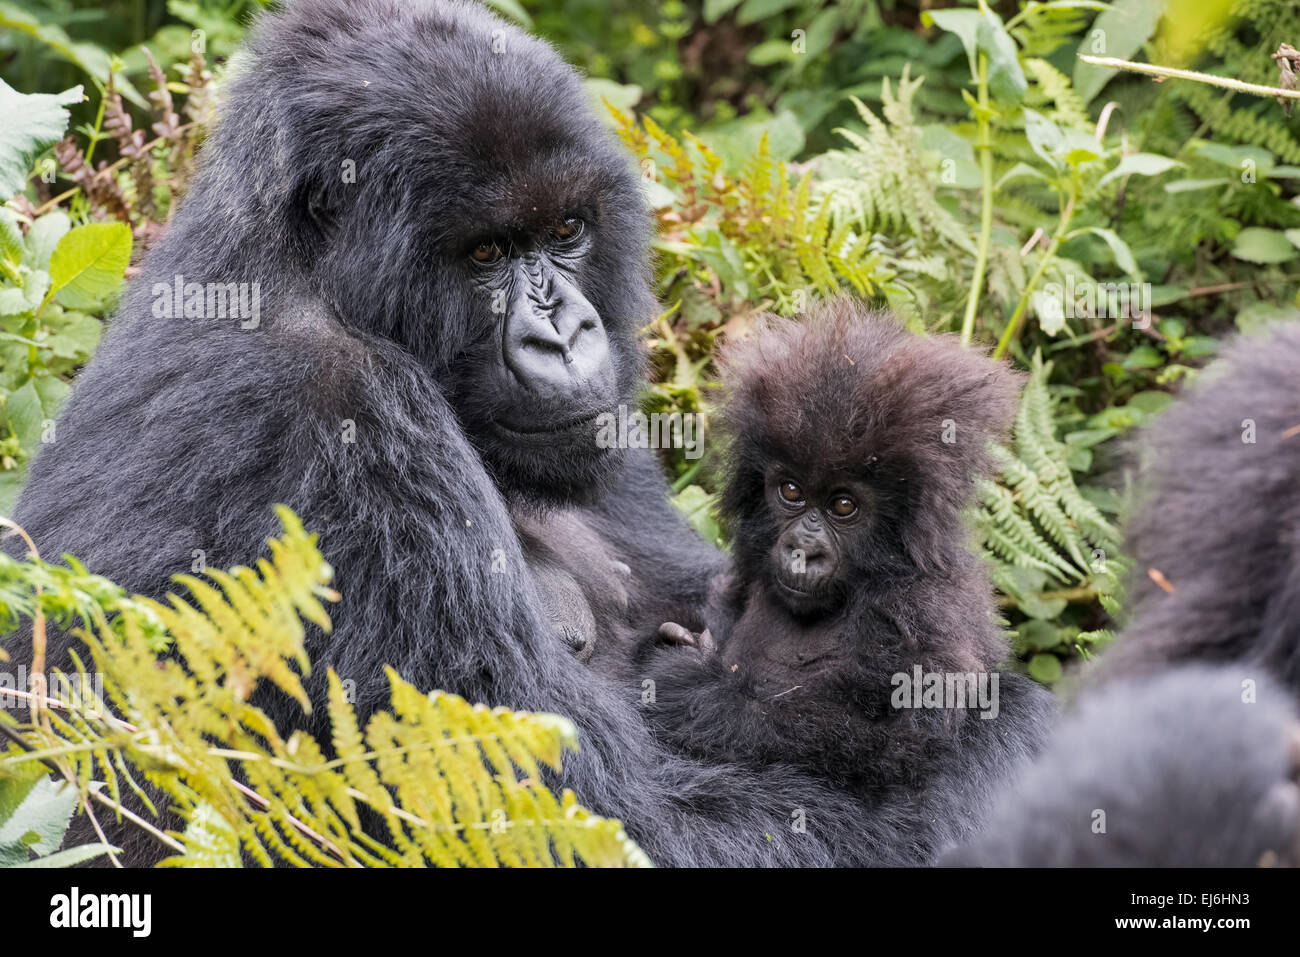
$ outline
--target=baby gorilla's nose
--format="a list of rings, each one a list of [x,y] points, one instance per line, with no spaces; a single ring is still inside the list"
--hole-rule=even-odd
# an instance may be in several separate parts
[[[796,575],[806,576],[812,579],[824,578],[830,571],[829,553],[822,540],[811,537],[800,537],[787,548],[787,562],[789,571]]]

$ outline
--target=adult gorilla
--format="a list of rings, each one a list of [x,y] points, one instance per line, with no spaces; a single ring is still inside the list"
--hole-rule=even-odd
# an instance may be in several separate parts
[[[354,682],[361,713],[386,700],[385,663],[415,683],[497,705],[564,713],[579,725],[582,748],[562,777],[591,808],[623,819],[634,838],[661,864],[918,863],[966,827],[955,784],[928,803],[867,808],[786,767],[755,771],[694,763],[659,750],[646,732],[634,695],[576,660],[548,623],[509,514],[518,502],[562,504],[634,571],[643,599],[631,607],[636,626],[654,628],[669,616],[660,604],[696,602],[720,556],[694,537],[668,506],[662,479],[650,454],[598,448],[594,416],[634,397],[643,380],[635,333],[655,308],[647,283],[647,219],[631,166],[590,113],[576,75],[546,46],[471,5],[395,0],[301,0],[256,28],[196,182],[164,241],[151,253],[63,414],[56,441],[37,456],[16,516],[46,555],[68,552],[130,589],[156,595],[202,551],[209,566],[247,561],[276,528],[270,505],[284,501],[317,530],[343,596],[332,635],[310,635],[314,695],[328,666]],[[259,283],[261,318],[158,318],[177,283]],[[319,711],[309,720],[285,701],[268,704],[278,722],[323,730]],[[979,787],[1000,769],[953,767],[954,779]],[[806,833],[789,829],[802,811]]]

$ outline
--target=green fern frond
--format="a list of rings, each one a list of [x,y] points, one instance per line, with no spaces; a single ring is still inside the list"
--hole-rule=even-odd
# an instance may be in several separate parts
[[[13,726],[32,751],[0,755],[0,779],[8,779],[41,758],[53,762],[84,799],[96,788],[116,807],[133,792],[151,815],[155,810],[135,775],[140,774],[186,821],[183,833],[157,836],[179,852],[165,866],[230,866],[245,860],[268,866],[278,862],[299,866],[641,866],[650,863],[616,822],[589,813],[570,791],[556,796],[543,783],[543,770],[559,771],[564,755],[578,748],[573,724],[560,716],[489,708],[441,692],[423,693],[388,669],[391,709],[378,711],[360,729],[343,683],[333,671],[327,675],[333,757],[301,730],[284,736],[250,700],[265,681],[310,707],[301,679],[310,669],[304,646],[307,622],[329,631],[325,602],[338,600],[328,583],[333,573],[293,512],[280,508],[283,533],[269,542],[270,557],[249,568],[213,573],[206,580],[178,575],[189,596],[161,602],[131,597],[76,565],[67,569],[0,556],[0,592],[11,620],[46,607],[76,621],[110,705],[76,690],[90,686],[89,670],[78,660],[75,674],[54,678],[51,703],[35,724]],[[371,809],[387,829],[384,835],[362,831],[362,805]],[[160,632],[173,651],[161,660],[155,651]],[[34,583],[52,587],[37,597]]]

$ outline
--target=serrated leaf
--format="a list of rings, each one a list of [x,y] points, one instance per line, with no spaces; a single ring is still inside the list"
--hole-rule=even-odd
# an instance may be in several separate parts
[[[6,407],[9,423],[24,449],[30,451],[34,450],[40,445],[47,421],[56,419],[70,388],[60,380],[51,377],[30,380],[7,397]]]
[[[51,291],[60,303],[73,309],[93,309],[118,292],[130,260],[132,238],[130,229],[124,222],[86,224],[70,231],[59,240],[50,261]]]
[[[6,262],[12,266],[16,266],[22,261],[24,249],[23,237],[16,218],[7,210],[0,207],[0,261]]]
[[[111,846],[97,842],[67,849],[33,859],[9,865],[15,868],[68,868],[108,853]],[[121,849],[111,848],[116,851]]]
[[[66,784],[58,785],[48,776],[44,776],[35,783],[7,819],[0,823],[0,846],[22,845],[40,855],[53,853],[60,846],[78,799],[76,788]]]
[[[36,157],[62,138],[69,121],[69,113],[64,107],[84,100],[82,87],[78,86],[57,94],[20,94],[0,79],[0,116],[5,120],[0,126],[0,201],[6,200],[23,190]]]
[[[63,210],[56,209],[36,219],[28,231],[25,241],[27,253],[25,261],[31,268],[48,271],[49,261],[58,243],[71,229],[71,220]]]

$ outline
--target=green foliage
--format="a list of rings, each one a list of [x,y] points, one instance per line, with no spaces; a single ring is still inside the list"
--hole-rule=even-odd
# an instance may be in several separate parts
[[[20,233],[16,217],[0,209],[0,232],[10,238],[0,246],[0,424],[0,514],[8,512],[20,486],[25,464],[43,441],[53,440],[53,422],[70,389],[65,377],[89,358],[99,340],[101,325],[96,315],[114,300],[129,261],[132,239],[130,229],[122,223],[91,223],[73,228],[67,215],[57,208],[33,221],[25,237]]]
[[[109,846],[96,842],[58,851],[78,801],[77,788],[65,782],[58,783],[39,766],[31,763],[0,775],[0,868],[68,867],[109,853]],[[15,758],[22,752],[12,748],[6,753]]]
[[[1120,580],[1129,563],[1121,556],[1119,532],[1094,502],[1085,497],[1073,479],[1071,445],[1058,439],[1048,382],[1052,366],[1035,353],[1015,424],[1011,447],[994,449],[1000,477],[979,482],[979,502],[971,516],[981,544],[993,561],[993,580],[1006,597],[1004,604],[1025,617],[1016,630],[1020,650],[1031,653],[1030,671],[1041,680],[1053,680],[1061,674],[1059,664],[1044,660],[1052,653],[1099,643],[1105,636],[1084,631],[1061,617],[1070,603],[1100,600],[1109,612],[1117,609]]]
[[[0,199],[8,200],[0,211],[0,515],[9,512],[25,479],[26,465],[43,442],[55,441],[54,421],[69,391],[69,379],[98,346],[103,317],[115,302],[134,249],[147,248],[160,233],[175,198],[190,177],[195,150],[211,117],[211,73],[197,47],[177,70],[181,81],[169,81],[148,52],[143,55],[155,88],[149,93],[152,140],[136,125],[123,100],[129,94],[144,102],[117,72],[123,62],[106,56],[104,76],[94,75],[100,93],[96,120],[78,129],[79,136],[63,136],[70,118],[65,106],[83,100],[80,86],[58,95],[19,95],[0,79],[0,107],[7,120],[0,134]],[[97,147],[108,142],[117,148],[118,160],[91,165]],[[44,28],[33,35],[62,49],[66,42]],[[60,175],[72,186],[57,197],[49,194]],[[185,94],[184,122],[173,101],[173,93]],[[16,17],[9,5],[0,3],[0,17]],[[100,61],[82,49],[81,66]]]
[[[238,866],[242,859],[269,866],[503,866],[647,865],[645,856],[615,822],[590,814],[568,790],[558,797],[542,784],[542,767],[559,770],[564,752],[577,749],[577,731],[565,717],[473,705],[451,694],[420,692],[390,669],[391,705],[359,727],[343,680],[328,674],[332,741],[323,743],[298,730],[284,736],[250,700],[260,683],[269,682],[311,710],[301,680],[310,668],[303,644],[307,622],[328,631],[331,570],[292,512],[279,508],[284,533],[269,542],[270,558],[205,579],[177,576],[189,595],[161,601],[132,597],[75,564],[65,568],[0,555],[0,598],[8,626],[31,614],[36,635],[42,634],[47,611],[76,630],[90,656],[72,675],[53,674],[49,695],[27,725],[0,713],[0,730],[16,745],[0,758],[0,855],[23,862],[29,849],[46,855],[56,846],[76,801],[89,814],[132,805],[154,814],[159,792],[187,824],[182,834],[164,834],[142,817],[130,818],[176,851],[165,866]],[[36,811],[18,803],[49,767],[66,786],[36,802]],[[386,827],[383,835],[362,832],[361,807],[374,810]],[[102,679],[103,701],[93,679]]]
[[[639,158],[648,180],[668,188],[659,193],[662,230],[657,246],[670,258],[670,268],[684,269],[698,279],[713,276],[737,297],[788,315],[805,307],[810,289],[827,295],[846,285],[864,296],[873,291],[879,279],[879,258],[847,222],[832,225],[830,207],[813,199],[810,172],[793,181],[785,164],[771,156],[768,133],[763,133],[753,154],[734,178],[723,167],[723,158],[701,140],[687,133],[680,141],[647,116],[640,123],[612,107],[620,136]],[[665,183],[657,182],[660,169]]]

